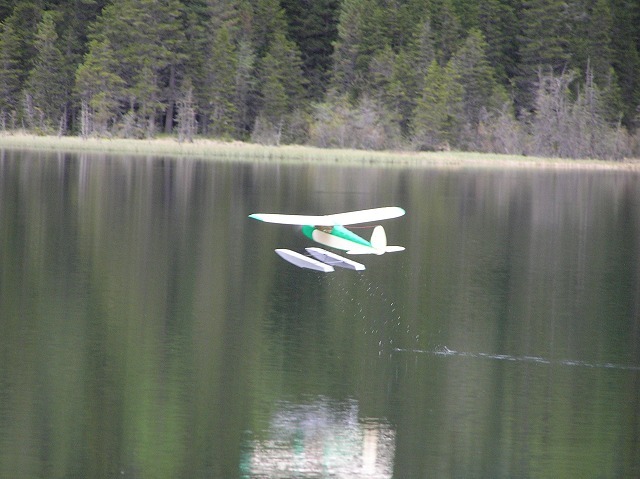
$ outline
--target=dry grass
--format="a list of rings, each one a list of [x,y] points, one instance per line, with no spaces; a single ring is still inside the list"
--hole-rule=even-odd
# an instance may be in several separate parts
[[[27,149],[31,150],[104,153],[206,159],[221,161],[276,162],[303,162],[326,163],[340,165],[358,165],[369,164],[377,166],[464,168],[544,168],[567,169],[620,170],[640,171],[640,160],[628,160],[620,162],[614,162],[594,160],[575,160],[461,152],[441,152],[375,151],[326,149],[304,146],[268,146],[239,142],[226,142],[204,139],[198,139],[191,143],[180,143],[172,138],[164,138],[145,140],[121,139],[109,139],[70,137],[38,136],[21,134],[0,134],[0,148]]]

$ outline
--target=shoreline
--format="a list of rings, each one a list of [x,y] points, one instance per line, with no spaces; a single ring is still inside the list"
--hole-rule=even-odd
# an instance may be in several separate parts
[[[340,166],[369,165],[374,166],[420,167],[503,169],[515,168],[620,171],[640,172],[640,159],[627,159],[623,161],[581,160],[558,158],[545,158],[498,154],[449,151],[443,152],[383,151],[328,149],[309,146],[293,145],[269,146],[235,141],[229,142],[207,139],[197,139],[189,143],[179,143],[176,138],[134,139],[111,139],[71,137],[41,136],[22,133],[0,133],[0,149],[22,149],[36,151],[80,152],[96,154],[148,155],[168,157],[228,161],[305,163],[322,163]]]

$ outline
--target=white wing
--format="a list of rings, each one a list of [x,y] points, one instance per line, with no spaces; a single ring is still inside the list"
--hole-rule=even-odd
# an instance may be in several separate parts
[[[273,223],[293,225],[306,225],[325,226],[348,225],[372,222],[399,217],[405,214],[404,209],[397,207],[382,207],[380,208],[369,209],[322,216],[297,215],[277,214],[268,214],[258,213],[249,215],[249,217],[255,219],[266,222]]]
[[[298,225],[302,226],[307,225],[335,225],[332,223],[327,223],[327,216],[321,216],[295,215],[279,214],[256,213],[248,216],[250,218],[265,222],[289,225]]]

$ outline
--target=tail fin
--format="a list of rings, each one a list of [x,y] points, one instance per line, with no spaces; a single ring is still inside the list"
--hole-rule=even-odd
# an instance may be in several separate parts
[[[373,230],[370,241],[372,247],[377,250],[381,251],[385,251],[387,246],[387,240],[385,231],[382,225],[377,225]]]
[[[373,229],[370,241],[371,247],[365,246],[361,247],[357,247],[347,251],[348,254],[374,254],[381,255],[388,252],[394,252],[403,251],[405,248],[401,246],[388,246],[385,230],[380,224]]]

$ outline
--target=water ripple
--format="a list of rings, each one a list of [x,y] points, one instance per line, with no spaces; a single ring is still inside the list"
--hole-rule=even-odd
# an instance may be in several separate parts
[[[569,359],[553,360],[538,356],[518,356],[506,354],[495,354],[479,352],[473,352],[452,350],[446,346],[439,346],[432,350],[407,348],[394,348],[393,351],[397,352],[419,354],[426,354],[443,357],[452,356],[458,357],[520,362],[550,365],[558,365],[574,367],[595,368],[610,369],[632,371],[640,371],[640,366],[619,364],[607,362],[603,363]]]

